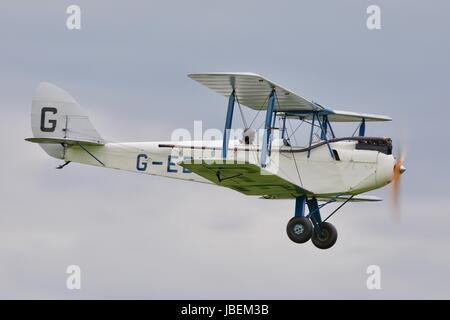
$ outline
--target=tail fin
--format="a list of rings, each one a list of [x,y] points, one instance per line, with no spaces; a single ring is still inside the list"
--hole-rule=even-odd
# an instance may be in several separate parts
[[[32,103],[31,124],[33,137],[25,140],[38,143],[49,155],[60,159],[64,158],[64,144],[75,144],[79,143],[95,145],[103,145],[104,141],[95,129],[89,119],[82,111],[79,105],[70,94],[54,85],[46,82],[42,82],[37,86]]]

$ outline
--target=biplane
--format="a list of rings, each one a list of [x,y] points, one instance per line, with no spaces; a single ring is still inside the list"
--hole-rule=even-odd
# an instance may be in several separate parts
[[[33,137],[26,140],[40,145],[45,152],[51,156],[64,161],[57,169],[61,169],[72,162],[210,184],[225,187],[249,196],[257,196],[263,199],[290,199],[295,201],[295,209],[286,229],[288,237],[295,243],[304,243],[310,240],[318,248],[327,249],[333,246],[337,239],[337,230],[327,219],[349,202],[362,201],[370,202],[381,201],[376,197],[362,194],[389,184],[397,185],[401,174],[405,171],[402,157],[393,157],[391,139],[382,137],[370,137],[365,134],[367,122],[392,121],[388,116],[334,110],[304,98],[257,73],[203,73],[189,74],[190,78],[227,98],[225,124],[222,139],[206,140],[144,142],[113,142],[103,139],[73,97],[61,88],[46,82],[38,84],[32,103],[31,122]],[[259,136],[252,127],[245,127],[241,138],[230,137],[236,105],[245,107],[264,114],[263,124]],[[293,121],[305,122],[310,128],[306,145],[298,145],[291,140],[286,123]],[[351,122],[357,125],[355,132],[352,136],[337,137],[332,126],[339,122]],[[340,204],[326,219],[321,217],[321,208],[332,203]]]

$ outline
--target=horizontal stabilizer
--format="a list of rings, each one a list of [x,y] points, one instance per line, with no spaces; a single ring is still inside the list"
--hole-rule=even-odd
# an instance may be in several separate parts
[[[76,145],[81,144],[86,145],[99,146],[103,146],[104,144],[103,142],[99,141],[97,142],[89,140],[76,140],[64,138],[26,138],[25,140],[29,142],[35,143],[52,144],[59,144]]]

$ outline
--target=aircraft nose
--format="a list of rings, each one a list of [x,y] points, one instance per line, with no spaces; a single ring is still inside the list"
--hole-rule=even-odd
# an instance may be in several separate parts
[[[400,173],[402,174],[406,171],[406,167],[402,165],[401,165],[400,169]]]

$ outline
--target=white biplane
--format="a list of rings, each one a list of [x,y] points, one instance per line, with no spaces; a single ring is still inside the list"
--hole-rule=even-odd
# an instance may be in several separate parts
[[[391,138],[365,137],[366,122],[391,121],[390,117],[333,110],[307,100],[258,74],[250,73],[201,73],[188,76],[229,99],[223,140],[208,141],[110,142],[103,139],[73,97],[63,90],[49,83],[39,83],[33,98],[31,120],[33,137],[25,140],[39,144],[51,156],[66,161],[59,169],[72,162],[149,174],[217,185],[233,189],[246,195],[257,196],[267,199],[295,199],[295,213],[287,225],[287,233],[290,239],[297,243],[304,243],[311,239],[316,248],[326,249],[332,247],[337,239],[337,230],[326,220],[346,203],[352,201],[381,201],[376,197],[359,195],[368,191],[382,187],[391,182],[397,186],[400,175],[406,170],[402,165],[403,159],[394,159]],[[235,103],[265,113],[262,141],[255,141],[255,131],[245,127],[243,139],[230,139]],[[287,134],[286,121],[294,120],[310,124],[309,143],[304,146],[293,145]],[[332,126],[334,122],[358,122],[357,135],[339,138],[335,136]],[[323,220],[319,209],[332,202],[341,202],[340,206]],[[314,141],[313,130],[320,130],[320,137]],[[276,120],[283,125],[275,129]]]

